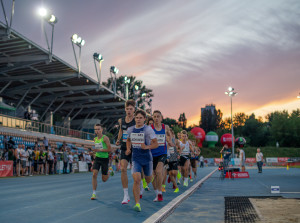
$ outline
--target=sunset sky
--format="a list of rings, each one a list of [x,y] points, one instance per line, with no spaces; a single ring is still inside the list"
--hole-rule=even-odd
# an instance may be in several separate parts
[[[134,75],[154,91],[153,108],[161,110],[164,116],[178,119],[181,112],[185,112],[189,124],[199,123],[200,108],[212,103],[223,112],[225,117],[230,116],[230,98],[223,93],[231,86],[239,93],[233,100],[233,112],[255,113],[259,117],[273,111],[286,109],[290,112],[294,109],[300,108],[300,100],[296,98],[300,91],[300,0],[190,0],[186,1],[178,0],[87,0],[83,1],[79,0],[16,0],[15,15],[12,27],[21,34],[45,48],[46,44],[41,27],[41,21],[36,12],[41,5],[52,10],[53,14],[57,16],[59,22],[55,25],[54,54],[74,66],[75,62],[70,41],[72,34],[76,33],[87,41],[82,51],[82,72],[96,79],[96,75],[92,57],[94,52],[101,53],[104,57],[102,72],[102,80],[109,78],[109,66],[116,65],[122,75]],[[12,0],[5,0],[7,10],[10,10]],[[1,12],[0,19],[4,23],[4,18]]]

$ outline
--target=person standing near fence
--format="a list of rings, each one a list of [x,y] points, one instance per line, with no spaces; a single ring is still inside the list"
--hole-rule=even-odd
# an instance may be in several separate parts
[[[64,148],[63,157],[63,165],[64,163],[63,170],[63,174],[67,174],[68,160],[68,155],[67,148],[66,147],[62,147]]]
[[[72,166],[73,168],[73,163],[74,157],[72,153],[73,152],[69,152],[68,158],[69,166],[69,173],[72,173],[73,169]]]
[[[261,153],[260,148],[257,148],[256,159],[257,164],[258,168],[258,173],[262,173],[263,159],[263,153]]]

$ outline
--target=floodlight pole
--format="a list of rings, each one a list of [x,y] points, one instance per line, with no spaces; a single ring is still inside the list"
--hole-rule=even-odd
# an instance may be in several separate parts
[[[234,159],[234,131],[233,126],[232,111],[232,96],[230,96],[231,100],[231,125],[232,139],[232,156]]]
[[[1,0],[1,5],[2,9],[6,24],[7,28],[7,38],[10,38],[11,30],[12,22],[14,14],[14,12],[15,0],[12,1],[12,5],[11,14],[10,21],[8,21],[8,20],[4,6],[3,1],[4,0]]]

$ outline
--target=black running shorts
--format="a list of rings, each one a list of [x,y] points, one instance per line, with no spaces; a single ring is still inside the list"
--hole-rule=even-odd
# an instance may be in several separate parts
[[[108,175],[108,169],[109,159],[107,158],[102,158],[96,157],[93,164],[93,168],[91,169],[96,170],[98,170],[99,171],[101,167],[101,171],[102,175]]]

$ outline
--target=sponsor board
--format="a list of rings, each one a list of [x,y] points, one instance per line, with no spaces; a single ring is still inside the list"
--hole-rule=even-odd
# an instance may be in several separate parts
[[[286,162],[291,158],[286,157],[278,157],[278,162]]]
[[[88,171],[88,167],[87,163],[83,161],[79,161],[78,164],[79,162],[79,172],[87,172]]]
[[[214,158],[214,162],[217,164],[218,164],[224,160],[220,158]]]
[[[249,173],[247,172],[232,172],[234,173],[230,172],[226,172],[226,174],[225,178],[249,178]]]
[[[280,193],[280,187],[278,186],[271,186],[271,193]]]
[[[269,163],[278,163],[278,158],[276,157],[272,158],[266,158],[266,162]]]
[[[4,177],[13,176],[13,161],[0,161],[0,177]]]
[[[256,163],[256,158],[246,158],[245,162],[248,163]]]

